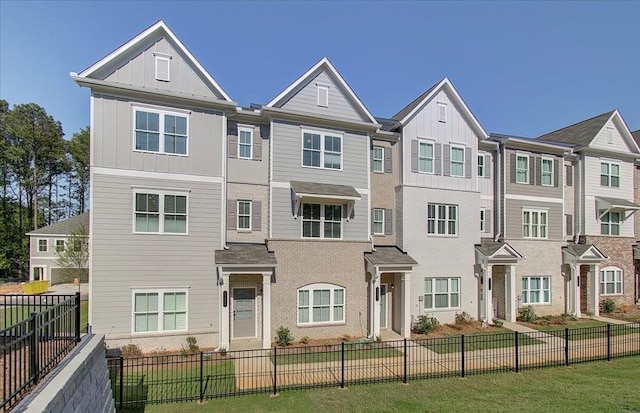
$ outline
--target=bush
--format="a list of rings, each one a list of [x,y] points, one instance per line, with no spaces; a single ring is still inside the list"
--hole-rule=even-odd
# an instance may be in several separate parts
[[[218,353],[219,353],[221,357],[226,357],[227,353],[227,349],[225,347],[221,347],[220,349],[219,347]]]
[[[504,323],[503,325],[503,320],[497,319],[493,319],[493,324],[497,327],[503,327]]]
[[[142,356],[142,352],[140,348],[137,345],[133,344],[129,344],[124,346],[121,348],[122,354],[122,356],[126,358]]]
[[[291,334],[290,329],[282,326],[281,326],[277,329],[276,334],[276,344],[281,347],[285,347],[290,345],[293,342],[294,338]]]
[[[600,311],[604,313],[613,313],[616,309],[616,304],[612,299],[606,298],[600,302]]]
[[[311,339],[307,336],[304,336],[298,341],[303,344],[308,344],[310,340]]]
[[[472,316],[465,312],[461,312],[463,313],[456,313],[455,318],[455,326],[460,327],[473,323],[475,320]]]
[[[417,334],[427,334],[435,330],[439,325],[438,320],[434,317],[429,317],[425,315],[420,315],[417,320],[413,327],[412,331]]]
[[[534,322],[537,318],[534,308],[531,306],[526,306],[519,309],[519,315],[518,320],[524,322]]]
[[[194,354],[199,352],[200,351],[199,347],[197,343],[197,339],[193,336],[190,336],[186,338],[187,344],[187,348],[183,344],[181,352],[183,355],[190,354]]]

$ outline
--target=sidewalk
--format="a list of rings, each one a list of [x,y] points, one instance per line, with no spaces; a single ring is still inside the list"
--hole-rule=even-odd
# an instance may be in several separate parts
[[[68,283],[70,284],[59,284],[51,286],[46,294],[49,295],[73,295],[78,292],[78,286]],[[88,295],[89,287],[88,283],[83,283],[80,285],[81,299],[88,299]]]

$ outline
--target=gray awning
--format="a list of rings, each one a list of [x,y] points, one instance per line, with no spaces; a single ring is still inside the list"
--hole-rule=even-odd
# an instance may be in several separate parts
[[[521,260],[524,258],[517,250],[505,242],[497,242],[487,239],[483,239],[480,244],[475,245],[476,252],[480,254],[485,259],[490,262],[513,262]]]
[[[274,253],[269,251],[265,244],[228,244],[228,249],[215,251],[215,264],[219,266],[232,266],[255,267],[259,266],[264,267],[273,267],[277,266],[277,262]]]
[[[595,198],[597,211],[598,211],[598,219],[602,219],[604,215],[611,211],[631,211],[630,215],[623,217],[625,219],[636,211],[640,210],[640,206],[632,202],[625,199],[605,197],[596,196]]]
[[[315,183],[309,182],[291,181],[290,184],[293,191],[297,197],[305,197],[322,198],[348,200],[356,201],[361,199],[360,194],[351,186],[328,184]]]
[[[374,251],[365,253],[365,259],[372,265],[377,267],[384,266],[414,266],[418,264],[412,257],[395,246],[376,246]]]
[[[568,264],[574,262],[578,264],[583,263],[598,263],[608,258],[605,254],[600,251],[595,245],[589,244],[569,244],[562,247],[562,251],[569,256],[567,257],[563,256],[563,262]]]

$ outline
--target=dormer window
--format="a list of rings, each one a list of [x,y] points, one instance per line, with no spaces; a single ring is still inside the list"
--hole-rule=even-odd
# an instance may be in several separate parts
[[[321,107],[328,107],[328,100],[329,96],[328,94],[329,90],[329,86],[325,85],[317,84],[317,105]]]
[[[154,53],[155,59],[155,76],[156,80],[168,82],[170,81],[170,61],[172,57],[170,55],[158,53]]]
[[[446,123],[447,121],[447,107],[446,103],[442,102],[438,102],[437,104],[437,108],[438,122]]]

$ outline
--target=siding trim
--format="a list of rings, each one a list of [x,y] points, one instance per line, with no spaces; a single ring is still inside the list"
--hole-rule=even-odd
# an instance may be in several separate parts
[[[215,183],[224,184],[224,178],[216,176],[190,175],[188,174],[181,174],[157,172],[130,170],[100,167],[93,167],[92,170],[93,174],[113,176],[130,177],[136,178],[169,180],[186,181],[196,182]]]
[[[511,199],[516,200],[536,202],[555,203],[564,204],[564,199],[560,198],[539,197],[513,194],[504,194],[505,199]]]

